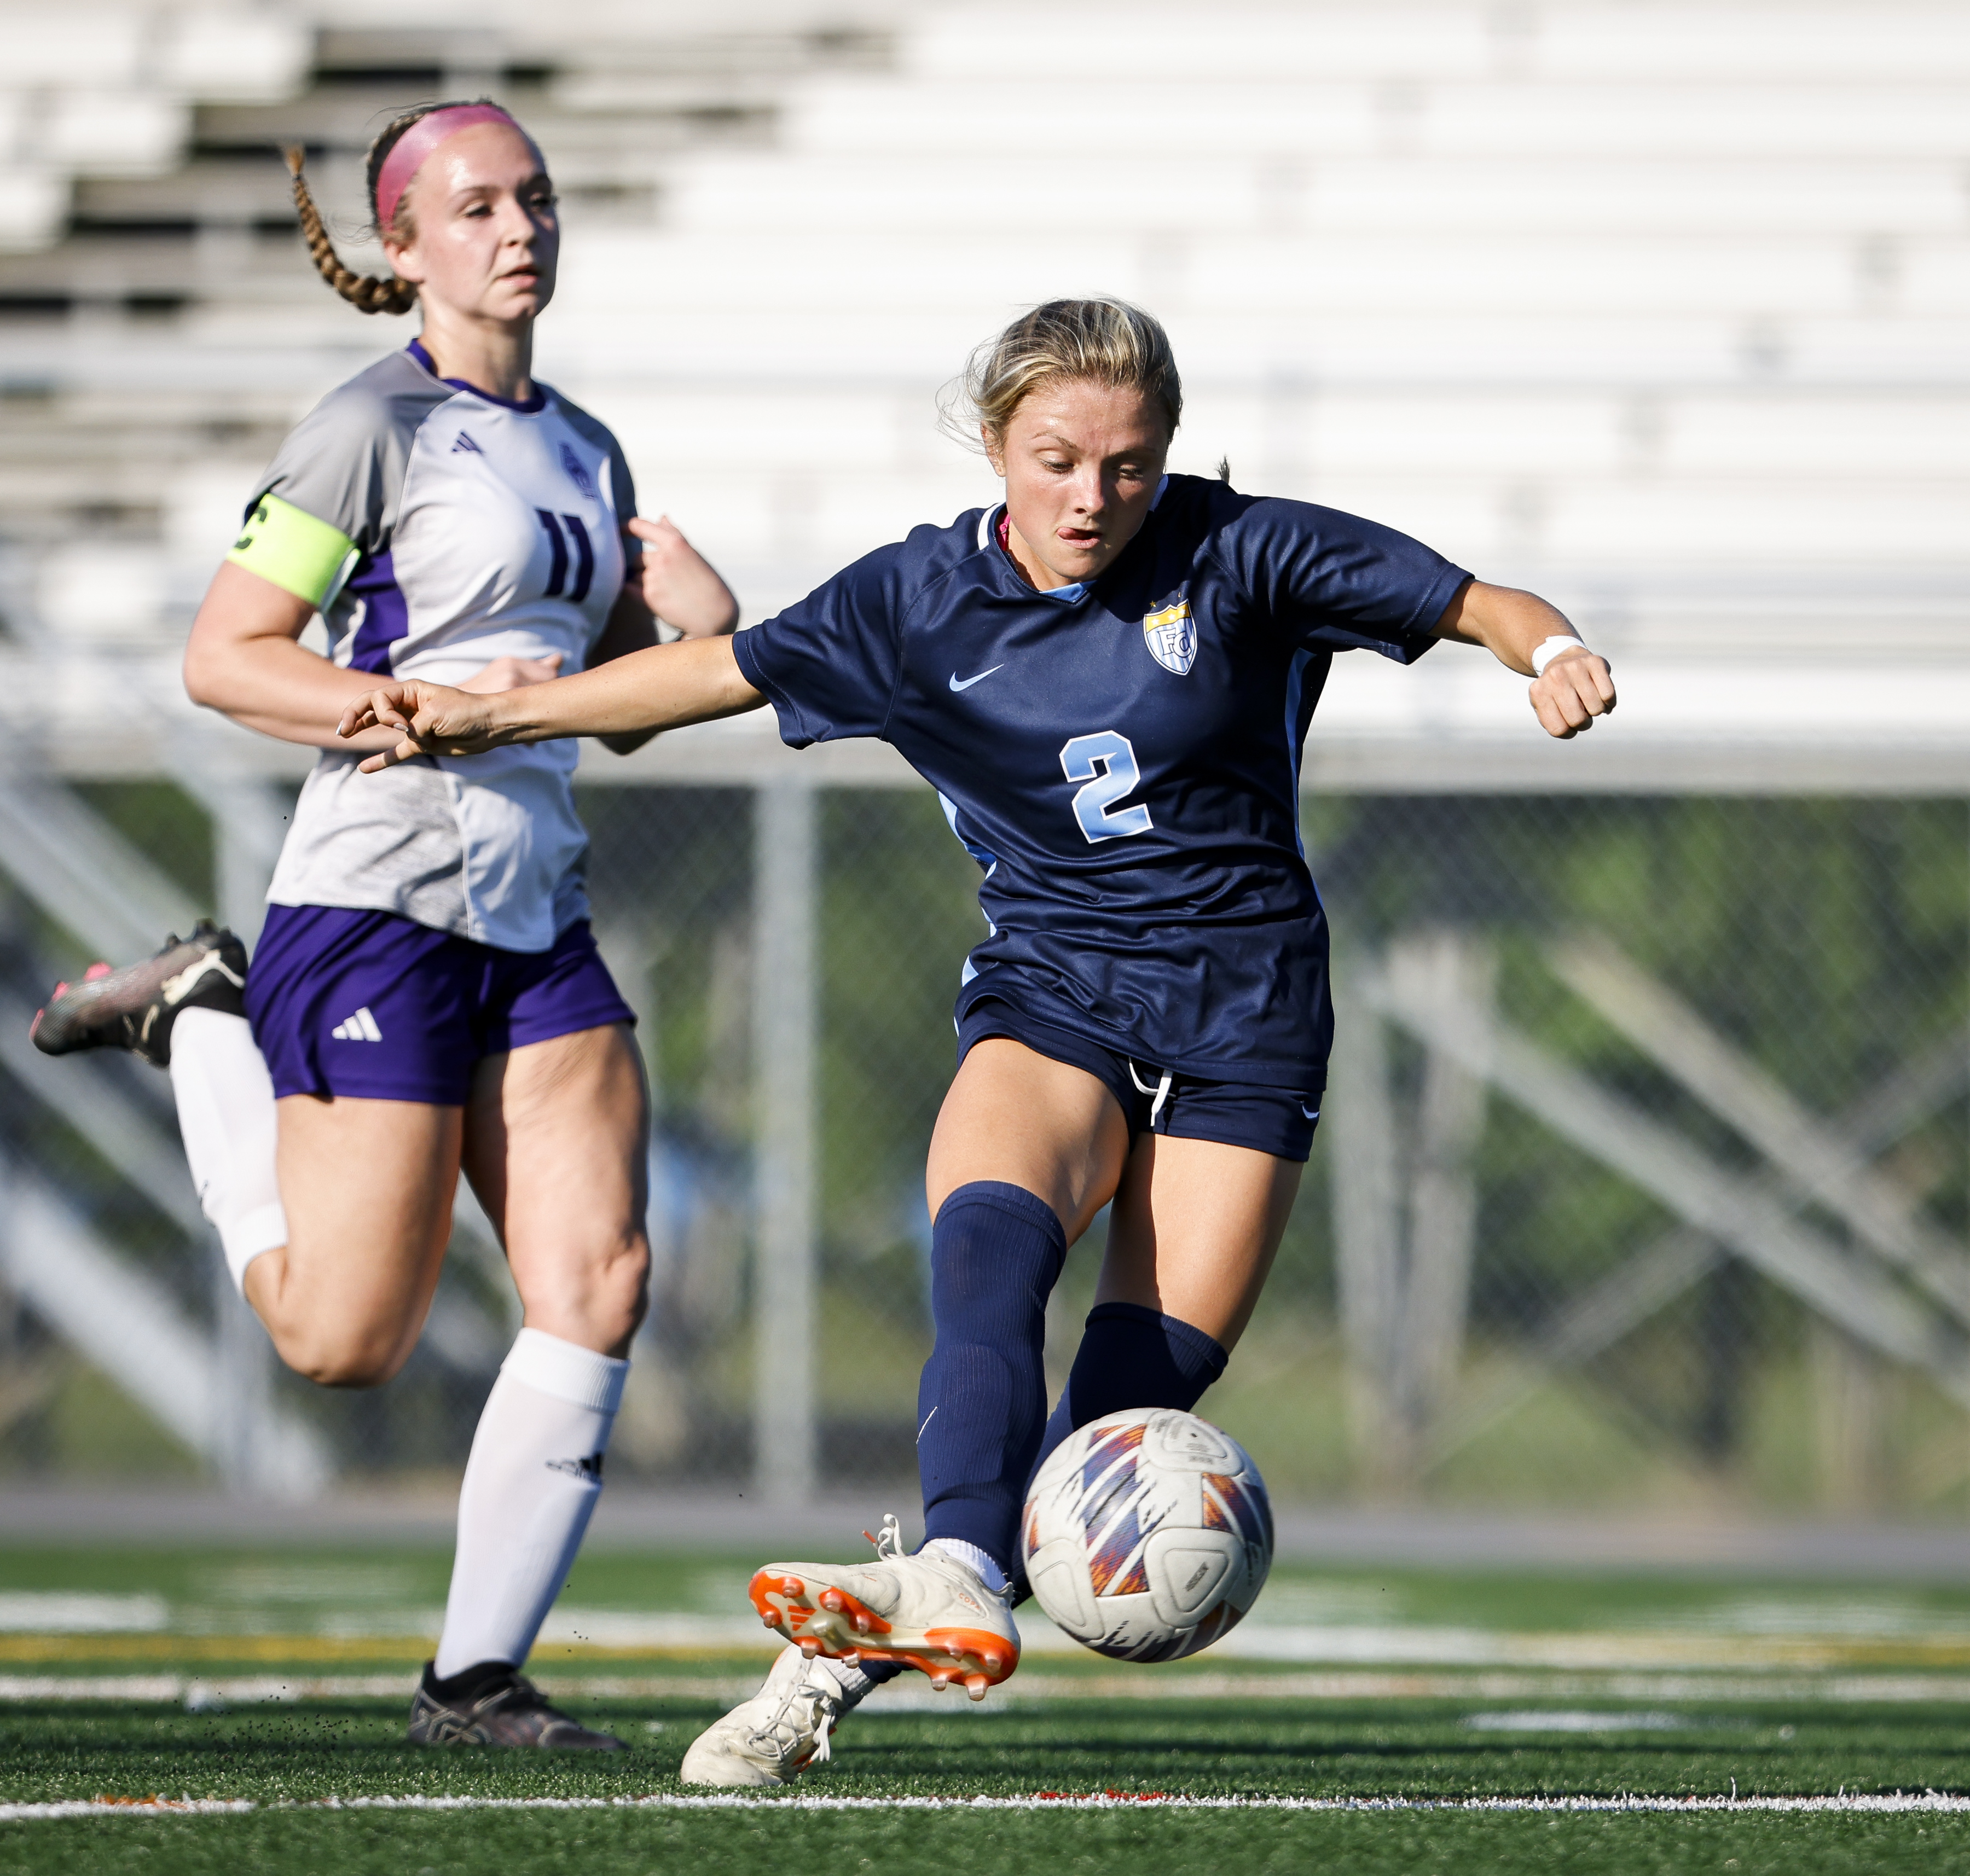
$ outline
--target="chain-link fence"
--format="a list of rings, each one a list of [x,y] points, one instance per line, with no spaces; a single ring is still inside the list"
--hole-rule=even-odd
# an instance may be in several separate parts
[[[1397,1494],[1495,1504],[1955,1508],[1970,1480],[1970,827],[1961,800],[1367,796],[1308,800],[1306,839],[1335,929],[1340,1031],[1327,1112],[1266,1302],[1206,1410],[1246,1439],[1282,1498]],[[961,957],[980,929],[975,871],[927,789],[589,787],[597,931],[639,1016],[658,1120],[652,1152],[652,1306],[612,1455],[612,1474],[652,1482],[788,1482],[813,1455],[831,1482],[902,1482],[912,1473],[915,1377],[928,1347],[923,1156],[954,1054],[949,1009]],[[24,1045],[34,998],[95,953],[80,883],[66,900],[8,836],[0,1065],[11,1191],[0,1280],[0,1469],[79,1477],[212,1472],[261,1486],[456,1470],[515,1318],[499,1254],[467,1205],[424,1345],[399,1380],[370,1394],[328,1394],[279,1372],[223,1276],[183,1173],[164,1078],[120,1057],[46,1063]],[[117,860],[199,907],[232,908],[253,868],[237,826],[161,781],[79,786],[63,797]],[[1052,1316],[1052,1355],[1065,1363],[1099,1261],[1100,1225],[1072,1256]],[[164,1355],[206,1373],[203,1408],[172,1410]]]

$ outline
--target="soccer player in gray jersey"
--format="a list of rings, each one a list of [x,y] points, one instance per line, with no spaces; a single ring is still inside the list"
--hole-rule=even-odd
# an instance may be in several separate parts
[[[279,862],[250,973],[239,940],[206,926],[145,962],[60,988],[35,1027],[47,1052],[122,1045],[170,1069],[192,1170],[234,1275],[288,1365],[325,1386],[372,1387],[395,1375],[417,1342],[439,1276],[461,1165],[503,1238],[525,1320],[486,1406],[463,1479],[453,1575],[442,1635],[412,1706],[414,1740],[619,1749],[545,1704],[519,1673],[587,1528],[645,1293],[645,1105],[632,1021],[590,934],[569,740],[467,763],[435,759],[359,777],[362,749],[394,746],[386,730],[352,748],[333,729],[341,710],[380,682],[414,673],[486,694],[539,682],[654,644],[657,618],[692,638],[730,632],[737,609],[724,583],[668,521],[639,519],[628,465],[609,430],[531,375],[532,324],[553,294],[560,233],[544,158],[506,112],[486,102],[432,107],[396,119],[369,152],[369,198],[394,278],[359,279],[340,264],[291,155],[304,233],[329,284],[366,312],[423,309],[422,336],[334,391],[295,429],[263,479],[191,631],[184,673],[193,699],[265,734],[321,748]],[[297,642],[318,612],[333,648],[323,659]],[[626,755],[647,736],[603,738]]]

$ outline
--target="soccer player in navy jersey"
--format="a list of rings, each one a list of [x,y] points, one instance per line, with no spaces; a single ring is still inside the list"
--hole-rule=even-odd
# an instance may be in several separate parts
[[[733,638],[649,649],[577,676],[490,697],[398,681],[351,706],[342,733],[401,732],[366,769],[564,736],[659,730],[772,705],[790,745],[856,735],[888,740],[938,789],[954,833],[980,862],[988,935],[967,959],[957,1005],[960,1065],[936,1124],[928,1164],[935,1342],[919,1392],[925,1545],[905,1556],[891,1519],[868,1566],[771,1565],[753,1579],[755,1606],[791,1639],[762,1689],[697,1741],[683,1764],[687,1781],[724,1785],[782,1784],[827,1753],[831,1726],[875,1685],[908,1666],[981,1696],[1016,1667],[1016,1524],[1026,1485],[1044,1455],[1075,1427],[1123,1407],[1190,1408],[1221,1372],[1253,1309],[1290,1211],[1320,1108],[1331,1031],[1324,913],[1297,836],[1300,748],[1335,653],[1364,649],[1408,664],[1442,638],[1482,647],[1523,676],[1544,730],[1571,738],[1614,708],[1610,670],[1543,599],[1478,581],[1415,540],[1371,521],[1163,471],[1182,398],[1168,337],[1146,313],[1113,301],[1049,302],[1016,323],[974,359],[967,388],[1005,501],[870,553],[785,612]],[[1045,1306],[1070,1245],[1113,1202],[1097,1298],[1061,1398],[1048,1419],[1042,1362]]]

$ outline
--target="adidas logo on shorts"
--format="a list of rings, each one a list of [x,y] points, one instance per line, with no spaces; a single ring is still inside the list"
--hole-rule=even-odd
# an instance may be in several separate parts
[[[369,1008],[364,1005],[343,1022],[334,1027],[330,1032],[336,1040],[377,1042],[382,1039],[382,1033]]]

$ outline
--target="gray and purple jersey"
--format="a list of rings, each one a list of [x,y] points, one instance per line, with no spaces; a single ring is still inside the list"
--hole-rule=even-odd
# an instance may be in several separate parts
[[[561,654],[564,673],[583,669],[624,582],[623,522],[636,513],[633,487],[620,447],[605,427],[544,385],[522,404],[438,377],[415,341],[330,392],[290,435],[264,478],[230,559],[317,606],[327,628],[333,661],[346,667],[456,684],[499,657]],[[379,910],[505,950],[544,952],[587,908],[581,870],[588,841],[572,801],[576,744],[561,739],[460,761],[428,758],[364,776],[356,754],[325,750],[305,785],[268,896],[273,903]]]

